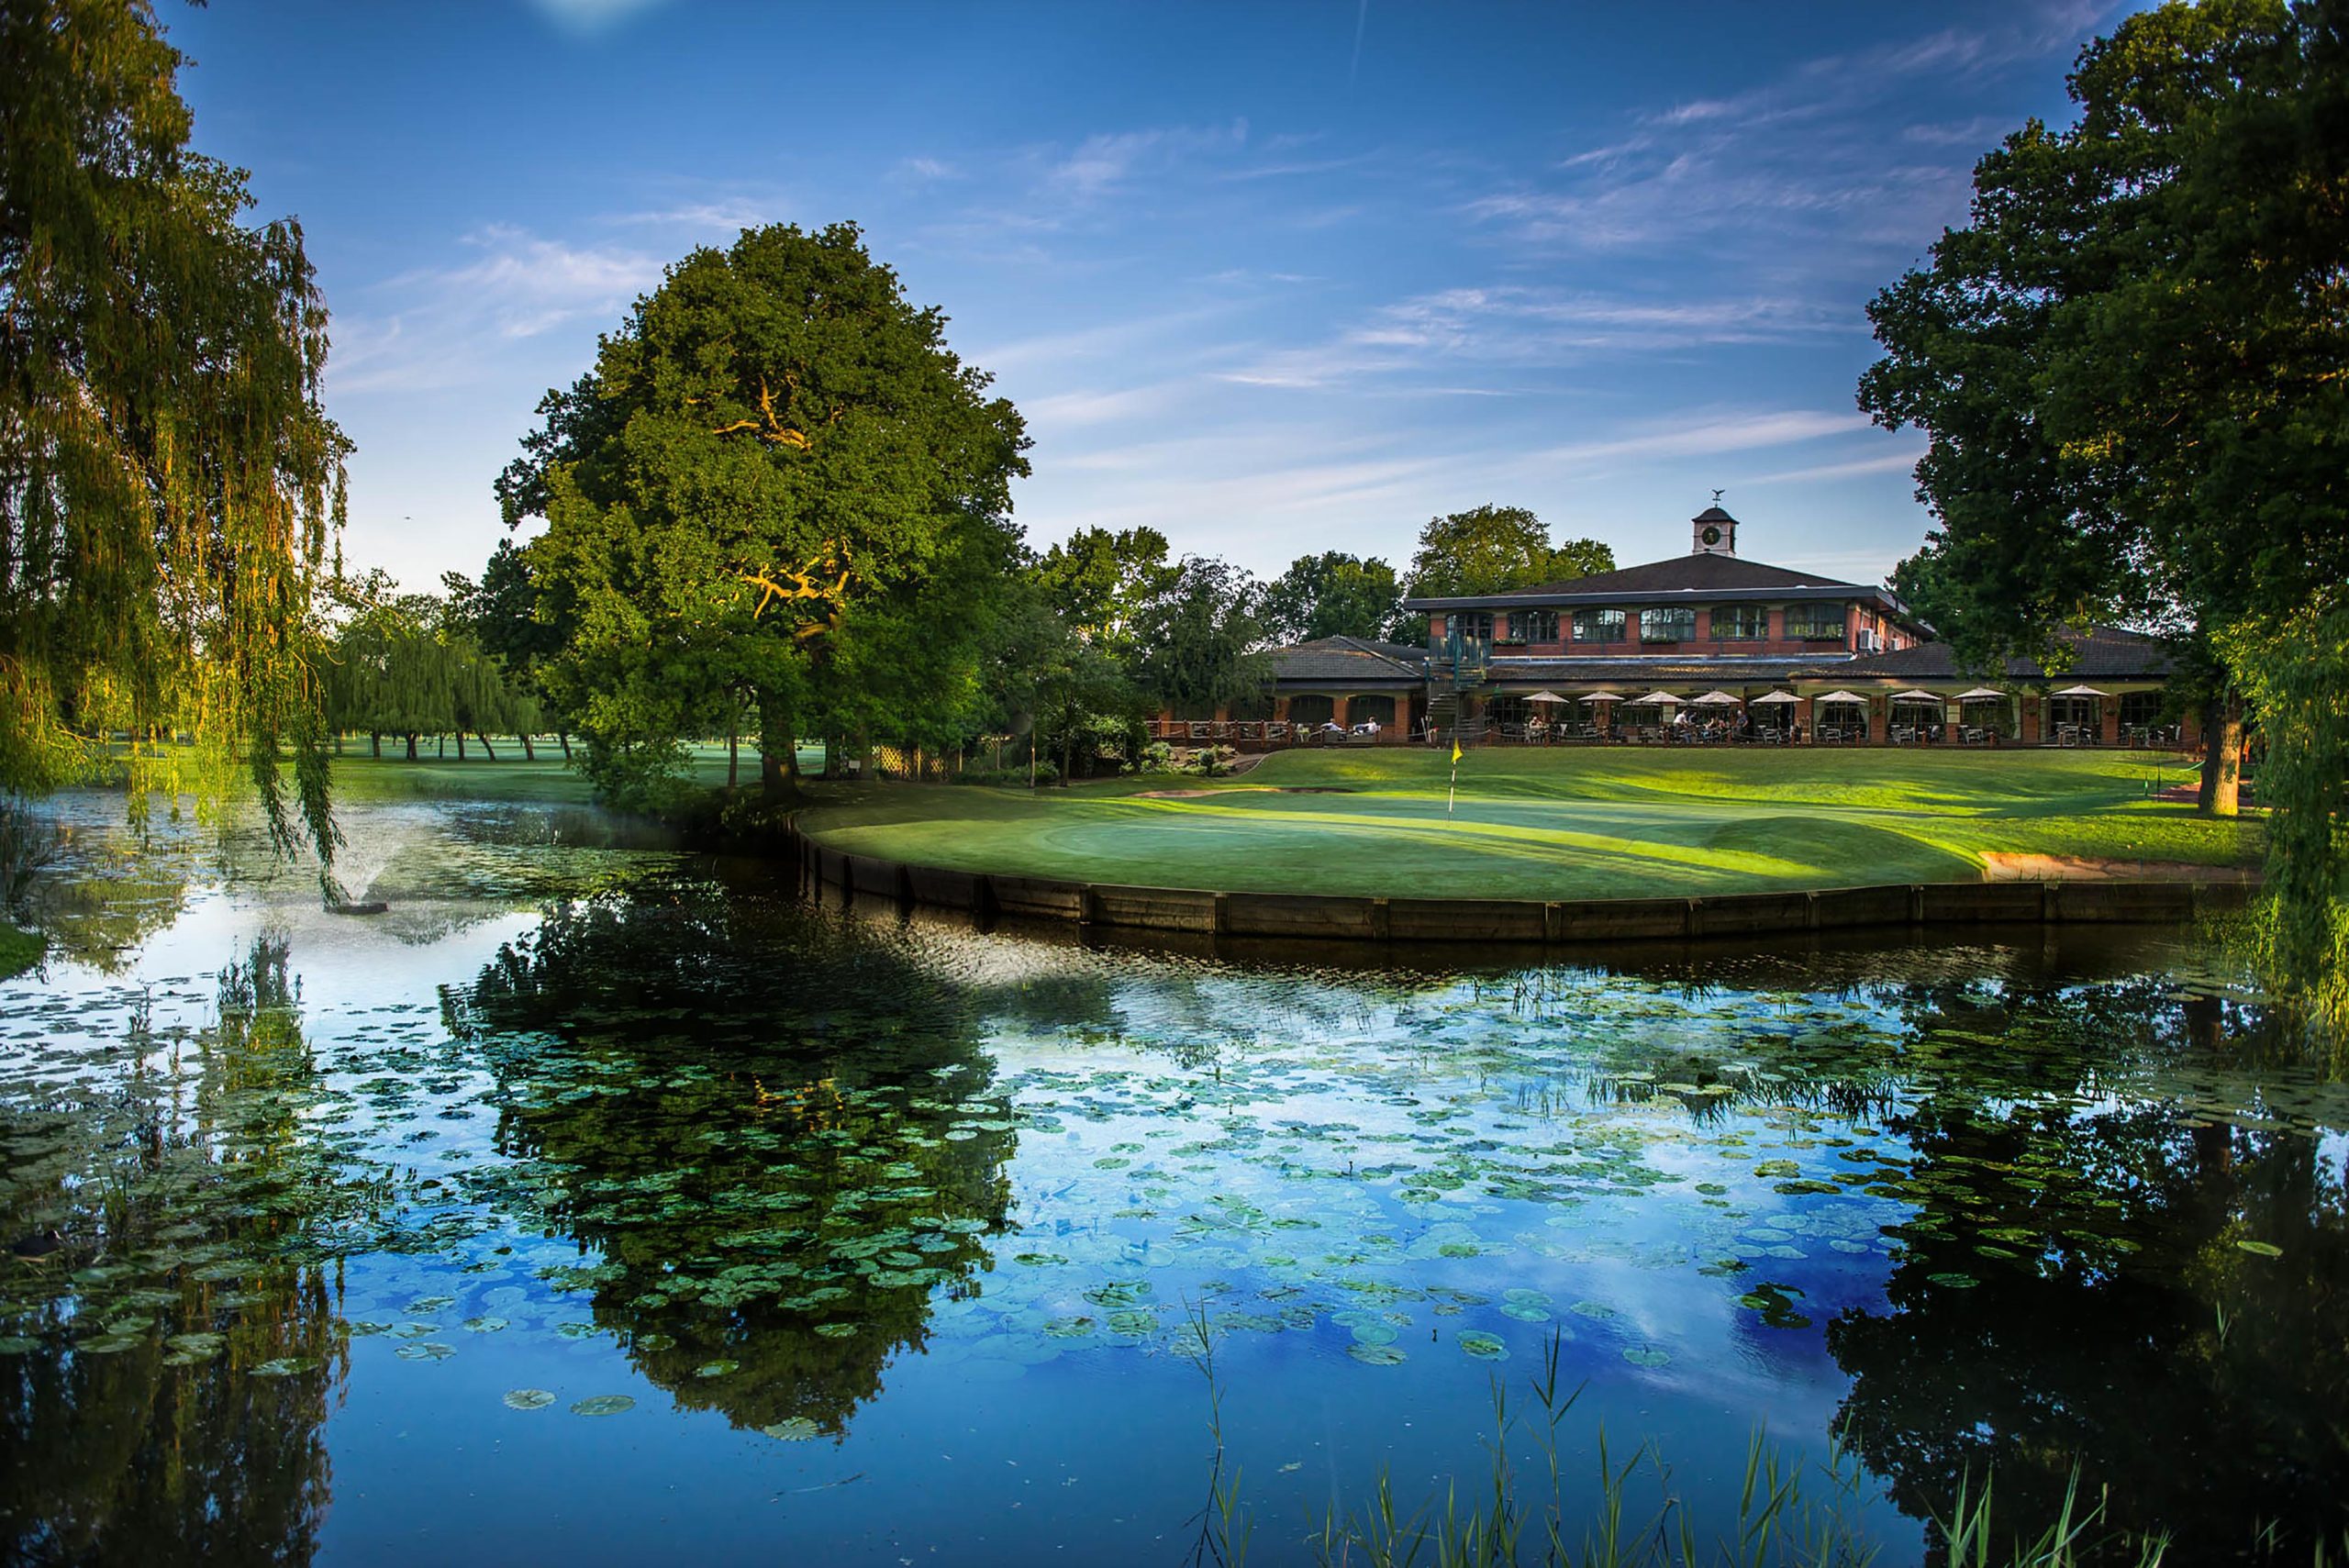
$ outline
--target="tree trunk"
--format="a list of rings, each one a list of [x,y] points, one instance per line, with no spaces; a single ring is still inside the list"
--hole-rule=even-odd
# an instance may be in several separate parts
[[[382,754],[381,748],[381,733],[377,731],[370,731],[371,744],[371,755],[375,759],[380,760]]]
[[[436,761],[445,761],[447,737],[445,732],[436,733]]]
[[[462,728],[456,732],[456,738],[460,762],[463,762],[468,759],[465,745],[465,733]]]
[[[535,762],[535,753],[531,737],[527,733],[518,733],[518,740],[525,754],[526,762]]]
[[[2243,746],[2243,720],[2240,706],[2232,701],[2214,700],[2205,704],[2203,711],[2204,753],[2197,809],[2203,815],[2222,817],[2236,817],[2239,808],[2239,770]]]
[[[796,795],[799,784],[796,754],[796,728],[790,710],[780,696],[763,691],[757,694],[762,794],[770,801],[779,801]]]
[[[476,731],[476,737],[487,760],[494,762],[497,760],[491,743],[485,732]]]
[[[729,721],[729,765],[727,787],[729,795],[737,790],[739,784],[739,720]]]
[[[568,762],[572,757],[572,751],[566,729],[558,729],[557,734],[565,762]]]
[[[410,731],[406,737],[406,760],[412,762],[417,760],[417,750],[418,733]]]

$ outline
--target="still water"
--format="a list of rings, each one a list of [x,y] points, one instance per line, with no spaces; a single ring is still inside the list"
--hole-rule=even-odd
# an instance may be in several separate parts
[[[1574,1404],[1557,1429],[1567,1513],[1598,1507],[1602,1440],[1637,1519],[1675,1496],[1704,1528],[1727,1528],[1756,1436],[1898,1563],[1925,1560],[1928,1520],[1987,1472],[2014,1522],[2052,1518],[2075,1466],[2117,1525],[2174,1531],[2179,1562],[2298,1560],[2349,1522],[2349,1091],[2287,1062],[2187,934],[1941,936],[1922,945],[1634,950],[1579,962],[1452,953],[1188,955],[808,907],[758,869],[692,857],[591,813],[453,803],[357,809],[346,862],[389,914],[340,917],[248,840],[164,830],[134,847],[108,798],[57,804],[67,841],[44,891],[50,961],[0,990],[0,1549],[7,1561],[1186,1562],[1214,1529],[1212,1413],[1257,1562],[1312,1562],[1306,1538],[1388,1479],[1408,1509],[1460,1475],[1464,1497],[1488,1484],[1497,1383],[1516,1412],[1551,1354]],[[1816,1470],[1841,1435],[1845,1489]]]

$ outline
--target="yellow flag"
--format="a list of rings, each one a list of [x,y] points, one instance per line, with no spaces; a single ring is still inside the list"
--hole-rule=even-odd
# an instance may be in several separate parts
[[[1462,759],[1463,753],[1461,746],[1456,737],[1452,751],[1451,762],[1455,766]]]

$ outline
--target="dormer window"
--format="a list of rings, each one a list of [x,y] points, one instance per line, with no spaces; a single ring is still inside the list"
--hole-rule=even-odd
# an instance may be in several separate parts
[[[1572,620],[1573,639],[1576,643],[1619,643],[1627,640],[1627,615],[1620,608],[1575,611]]]
[[[1712,609],[1710,617],[1711,638],[1717,641],[1767,639],[1768,634],[1768,612],[1765,606],[1720,606]]]
[[[1641,639],[1643,643],[1659,642],[1677,642],[1694,639],[1695,633],[1695,613],[1693,609],[1663,608],[1643,610],[1641,614]]]

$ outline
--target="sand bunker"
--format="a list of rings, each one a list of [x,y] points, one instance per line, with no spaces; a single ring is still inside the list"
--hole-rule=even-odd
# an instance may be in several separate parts
[[[2023,853],[1990,852],[1984,855],[1984,874],[1987,881],[2099,881],[2113,880],[2247,882],[2258,879],[2253,868],[2205,865],[2188,862],[2137,862]]]

